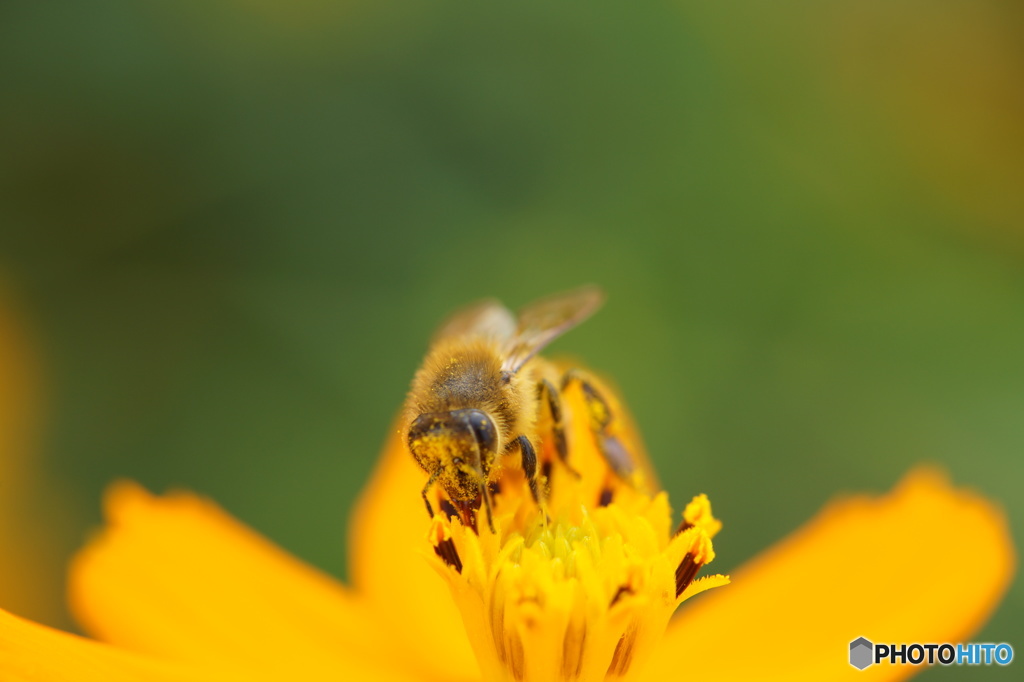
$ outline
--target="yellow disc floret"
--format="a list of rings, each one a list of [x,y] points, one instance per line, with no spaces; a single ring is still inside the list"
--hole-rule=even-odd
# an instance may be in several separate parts
[[[495,532],[480,522],[477,529],[464,525],[459,516],[441,512],[434,516],[429,535],[434,566],[448,583],[486,680],[530,681],[629,679],[661,638],[676,606],[692,595],[729,582],[723,575],[695,579],[699,570],[714,558],[711,539],[721,525],[713,516],[706,496],[698,496],[686,507],[681,525],[674,529],[666,492],[646,493],[638,486],[609,477],[607,469],[591,466],[581,471],[582,476],[552,475],[552,493],[542,509],[533,501],[519,472],[506,470],[494,497]],[[588,444],[586,431],[577,434],[573,455]],[[594,477],[600,478],[600,493],[595,495]]]

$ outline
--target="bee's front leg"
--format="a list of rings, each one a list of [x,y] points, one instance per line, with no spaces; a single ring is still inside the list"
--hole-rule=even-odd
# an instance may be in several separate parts
[[[563,392],[576,381],[581,387],[589,417],[590,425],[600,452],[613,473],[624,481],[630,482],[635,469],[635,461],[621,440],[611,432],[615,417],[608,403],[598,390],[577,370],[570,370],[563,376],[562,387]]]
[[[520,450],[522,467],[528,481],[531,494],[538,506],[542,504],[542,496],[540,490],[538,479],[537,460],[536,452],[530,441],[525,435],[520,435],[510,443],[508,449],[510,450],[517,445]]]
[[[421,493],[427,510],[430,517],[434,517],[434,510],[429,500],[428,493],[430,489],[435,483],[439,477],[442,470],[440,466],[431,473],[431,474]]]
[[[485,478],[480,487],[480,493],[485,509],[488,527],[492,534],[496,533],[492,515],[492,506],[490,490],[487,482]]]
[[[491,492],[489,481],[492,461],[490,457],[479,457],[480,464],[479,469],[480,476],[478,485],[479,495],[484,506],[487,519],[488,528],[492,534],[496,533],[495,527],[493,522]],[[475,524],[474,526],[479,534],[479,531]]]

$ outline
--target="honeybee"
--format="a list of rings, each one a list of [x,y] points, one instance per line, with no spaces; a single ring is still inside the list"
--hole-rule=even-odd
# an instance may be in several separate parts
[[[414,377],[404,412],[409,451],[429,477],[421,493],[430,516],[434,512],[427,493],[438,483],[465,523],[475,525],[476,513],[483,505],[492,531],[490,482],[501,457],[518,453],[533,499],[542,505],[543,496],[536,451],[538,415],[546,409],[551,419],[550,437],[559,460],[570,469],[560,395],[571,382],[580,381],[590,413],[590,421],[599,447],[612,472],[626,479],[633,470],[633,459],[621,441],[607,429],[613,417],[600,392],[582,375],[572,371],[560,377],[552,376],[554,366],[537,357],[538,352],[562,334],[584,321],[600,307],[604,296],[598,287],[589,286],[537,301],[525,307],[517,317],[497,301],[485,300],[455,313],[437,332],[422,366]]]

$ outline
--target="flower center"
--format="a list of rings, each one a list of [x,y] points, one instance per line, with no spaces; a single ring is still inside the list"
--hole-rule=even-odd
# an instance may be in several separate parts
[[[660,639],[676,606],[692,595],[729,582],[723,575],[696,579],[697,572],[714,557],[711,538],[720,527],[705,496],[698,496],[684,510],[682,523],[673,529],[667,493],[647,494],[640,486],[615,480],[604,472],[582,471],[579,477],[556,464],[549,478],[550,495],[542,511],[531,498],[521,472],[514,469],[502,472],[500,488],[494,496],[495,533],[479,522],[479,530],[464,526],[458,514],[438,513],[432,521],[429,537],[433,550],[432,563],[449,585],[486,681],[544,681],[626,679],[636,671]]]

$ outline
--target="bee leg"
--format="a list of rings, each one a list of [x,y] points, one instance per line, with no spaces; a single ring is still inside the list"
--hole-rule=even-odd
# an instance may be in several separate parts
[[[552,420],[552,437],[557,455],[560,461],[578,480],[582,475],[568,463],[568,450],[564,427],[564,423],[560,397],[557,390],[546,378],[538,383],[538,398],[547,404]]]
[[[539,505],[543,504],[538,483],[537,468],[537,459],[535,450],[529,440],[525,436],[521,435],[512,443],[517,443],[520,447],[522,466],[528,480],[531,493],[535,501]]]
[[[431,474],[421,493],[427,510],[430,517],[434,516],[433,508],[428,497],[428,493],[430,489],[438,479],[442,470],[440,467]]]
[[[480,491],[483,501],[489,530],[492,534],[496,534],[492,516],[492,505],[489,485],[484,481],[480,486]]]
[[[595,437],[596,443],[610,469],[621,479],[628,482],[634,472],[634,461],[625,445],[610,431],[614,421],[614,416],[607,402],[598,390],[583,376],[577,370],[571,370],[563,376],[562,389],[563,391],[576,381],[580,384],[588,411],[591,429]]]

